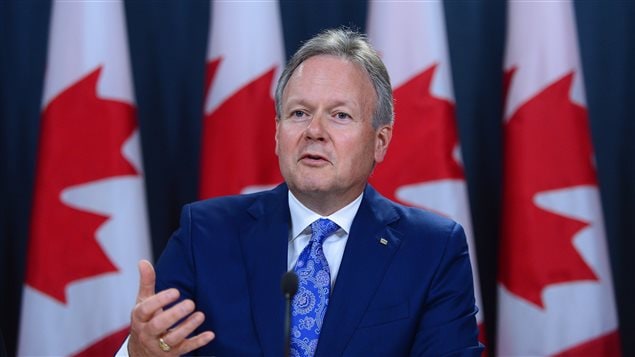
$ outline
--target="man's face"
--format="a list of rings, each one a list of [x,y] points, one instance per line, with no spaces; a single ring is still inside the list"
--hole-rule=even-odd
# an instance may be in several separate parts
[[[339,209],[356,197],[362,192],[375,163],[383,160],[392,132],[392,126],[384,126],[375,130],[372,126],[372,117],[377,99],[373,85],[366,72],[354,64],[338,57],[322,55],[309,58],[296,68],[282,94],[282,109],[276,131],[276,150],[282,175],[294,194],[303,201],[330,200],[330,206]],[[319,212],[329,214],[333,212]]]

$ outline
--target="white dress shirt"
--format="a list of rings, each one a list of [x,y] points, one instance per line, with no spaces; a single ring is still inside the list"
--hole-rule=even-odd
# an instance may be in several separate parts
[[[311,233],[310,224],[319,218],[326,218],[336,223],[340,228],[334,233],[326,238],[323,243],[323,250],[328,263],[331,277],[331,287],[332,289],[338,274],[346,244],[352,223],[361,203],[363,193],[345,207],[326,217],[320,215],[312,211],[305,206],[289,191],[288,198],[291,220],[291,229],[289,235],[287,270],[292,270],[296,263],[300,254],[310,241]]]

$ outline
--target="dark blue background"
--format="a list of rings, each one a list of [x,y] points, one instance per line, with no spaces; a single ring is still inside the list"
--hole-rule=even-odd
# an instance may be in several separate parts
[[[209,18],[209,1],[127,0],[125,5],[142,140],[154,254],[158,256],[176,225],[181,204],[197,199],[200,132],[203,105],[203,86]],[[583,68],[605,220],[616,291],[624,355],[635,355],[635,232],[635,1],[581,1],[575,3]],[[33,186],[51,1],[19,0],[0,0],[0,326],[9,356],[15,353],[17,329]],[[445,7],[460,134],[468,182],[490,348],[495,347],[497,246],[500,215],[502,139],[502,67],[506,9],[504,1],[447,1]],[[367,6],[366,1],[282,1],[281,10],[287,55],[293,53],[301,42],[325,27],[348,25],[364,30]],[[236,26],[250,25],[237,20]]]

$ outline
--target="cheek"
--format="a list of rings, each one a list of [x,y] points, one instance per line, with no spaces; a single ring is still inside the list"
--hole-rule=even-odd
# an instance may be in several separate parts
[[[346,149],[340,152],[340,157],[346,158],[350,167],[355,171],[361,172],[372,166],[375,158],[375,142],[367,137],[357,137],[356,140],[351,141],[351,145],[347,145]]]
[[[276,155],[281,159],[286,159],[290,157],[292,152],[293,144],[291,136],[287,133],[282,132],[276,136],[276,148],[275,146]]]

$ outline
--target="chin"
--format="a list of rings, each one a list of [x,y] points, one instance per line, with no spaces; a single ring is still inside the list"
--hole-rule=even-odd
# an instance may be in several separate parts
[[[323,185],[317,184],[300,184],[295,187],[301,192],[308,193],[317,193],[326,192],[328,191],[328,187],[324,187]]]
[[[318,193],[327,192],[333,188],[329,184],[325,184],[325,180],[321,180],[318,178],[313,179],[308,181],[304,180],[301,182],[297,182],[288,185],[296,189],[298,191],[304,193]]]

